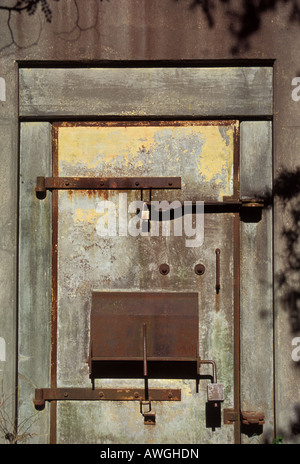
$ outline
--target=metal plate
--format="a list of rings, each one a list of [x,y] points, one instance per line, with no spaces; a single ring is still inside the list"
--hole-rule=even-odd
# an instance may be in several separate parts
[[[92,360],[143,360],[143,324],[147,325],[147,359],[163,361],[196,361],[198,352],[198,293],[146,292],[93,292],[92,298],[91,321],[91,350]]]

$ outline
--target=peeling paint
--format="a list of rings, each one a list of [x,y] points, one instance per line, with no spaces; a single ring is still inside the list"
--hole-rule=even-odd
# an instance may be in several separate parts
[[[214,122],[210,124],[206,122],[185,122],[180,125],[162,124],[148,125],[139,123],[127,126],[106,124],[96,126],[78,125],[61,127],[59,131],[59,169],[60,175],[121,176],[158,176],[165,175],[182,177],[182,188],[181,197],[187,195],[193,196],[222,199],[224,195],[229,196],[233,194],[233,178],[234,138],[235,122],[225,124]]]
[[[75,223],[76,222],[87,222],[95,224],[96,221],[99,216],[99,213],[97,213],[96,209],[85,209],[77,208],[73,217]]]

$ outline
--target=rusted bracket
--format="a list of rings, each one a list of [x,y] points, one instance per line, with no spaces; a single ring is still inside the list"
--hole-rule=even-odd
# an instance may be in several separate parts
[[[181,401],[181,389],[149,389],[147,393],[148,399],[145,398],[145,389],[104,389],[98,388],[94,389],[90,388],[42,388],[35,390],[34,404],[36,409],[43,409],[45,406],[45,402],[58,401],[97,401],[95,400],[109,401]]]
[[[46,177],[38,176],[36,184],[36,193],[40,198],[45,196],[47,190],[105,190],[109,189],[120,190],[127,190],[158,189],[181,189],[181,177]]]
[[[240,414],[237,410],[233,409],[225,409],[223,410],[224,424],[229,425],[234,423],[235,422],[239,421],[240,415]]]
[[[260,426],[264,424],[265,422],[265,416],[263,412],[257,411],[244,411],[238,412],[237,410],[233,409],[225,409],[223,410],[224,418],[224,424],[232,424],[240,420],[243,425],[256,425]]]
[[[246,208],[262,208],[266,205],[264,205],[264,200],[260,199],[243,199],[240,201],[241,207]]]
[[[263,412],[259,411],[241,411],[241,420],[242,424],[247,425],[263,425],[265,422],[265,416]]]

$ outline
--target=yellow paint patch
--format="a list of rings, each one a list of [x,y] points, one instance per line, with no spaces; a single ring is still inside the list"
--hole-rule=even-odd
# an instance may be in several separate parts
[[[102,126],[94,127],[76,126],[74,127],[64,127],[59,130],[59,161],[72,164],[80,162],[83,162],[87,168],[95,168],[100,162],[115,163],[119,158],[121,163],[128,163],[137,159],[138,164],[142,166],[141,154],[148,154],[153,142],[155,127],[100,127]]]
[[[234,138],[235,123],[226,125],[217,122],[207,123],[187,122],[180,125],[144,125],[140,124],[128,126],[107,125],[101,126],[68,126],[59,128],[59,164],[67,171],[67,166],[78,166],[78,171],[93,169],[106,173],[106,169],[118,176],[127,175],[136,175],[135,172],[145,172],[149,175],[181,175],[184,183],[184,170],[195,172],[195,184],[206,182],[216,185],[221,185],[219,195],[231,195],[233,186]]]
[[[84,210],[84,209],[77,208],[73,217],[74,222],[85,222],[93,224],[99,218],[100,214],[100,213],[97,212],[96,209],[88,209]]]
[[[204,126],[201,132],[205,139],[205,143],[201,150],[196,154],[197,158],[197,165],[199,170],[199,174],[204,177],[207,182],[215,181],[219,183],[225,172],[227,177],[226,179],[227,183],[230,183],[233,175],[233,128],[229,126],[227,133],[227,145],[217,126]]]

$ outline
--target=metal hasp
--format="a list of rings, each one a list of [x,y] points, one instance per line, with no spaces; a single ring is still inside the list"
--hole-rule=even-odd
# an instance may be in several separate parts
[[[109,189],[118,190],[126,190],[159,189],[181,189],[181,177],[48,177],[38,176],[36,184],[36,194],[43,198],[45,197],[47,190],[105,190]]]

